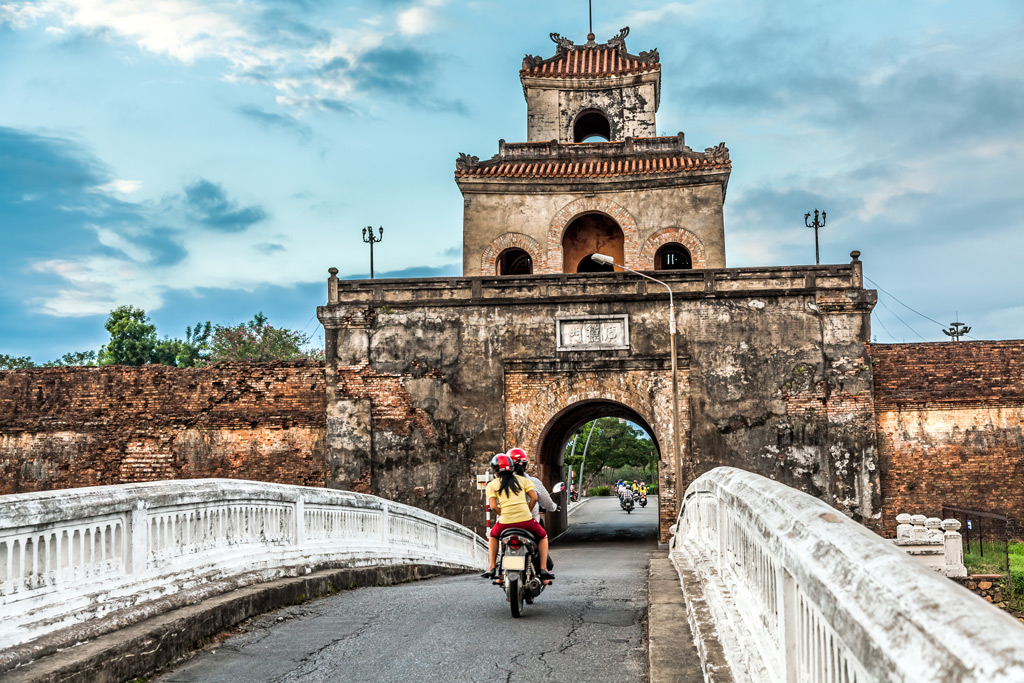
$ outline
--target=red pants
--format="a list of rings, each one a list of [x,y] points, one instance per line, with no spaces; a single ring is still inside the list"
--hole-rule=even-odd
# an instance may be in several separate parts
[[[494,538],[498,538],[503,530],[511,528],[519,528],[530,532],[535,535],[538,540],[548,537],[546,531],[537,521],[531,519],[526,521],[507,524],[496,523],[492,528],[489,535]]]

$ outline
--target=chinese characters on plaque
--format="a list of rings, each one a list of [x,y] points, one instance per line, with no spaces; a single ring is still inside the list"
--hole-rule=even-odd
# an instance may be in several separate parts
[[[558,319],[556,323],[558,351],[610,349],[629,349],[628,330],[628,316],[623,314],[611,316],[585,316],[578,318]]]

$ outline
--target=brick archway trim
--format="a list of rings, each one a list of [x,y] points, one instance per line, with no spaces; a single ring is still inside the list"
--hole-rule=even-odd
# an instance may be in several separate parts
[[[690,252],[693,269],[703,269],[707,267],[706,251],[699,238],[691,232],[681,227],[663,228],[651,235],[645,242],[640,252],[638,270],[655,270],[654,259],[658,249],[666,244],[673,243],[680,243]]]
[[[497,275],[496,266],[497,259],[507,248],[521,248],[529,254],[533,262],[533,273],[544,273],[544,260],[543,250],[539,242],[526,234],[511,232],[501,235],[491,242],[483,253],[481,261],[481,276]]]
[[[542,384],[542,390],[532,381],[535,390],[529,392],[533,396],[515,406],[506,405],[506,446],[519,445],[536,454],[542,436],[553,419],[563,411],[583,402],[597,401],[618,403],[639,415],[654,431],[659,444],[671,443],[670,402],[670,378],[667,373],[647,371],[627,371],[606,376],[585,375],[559,378]]]
[[[576,199],[563,207],[555,214],[549,225],[545,269],[539,272],[550,274],[561,273],[563,260],[562,237],[569,224],[580,215],[593,212],[606,214],[614,220],[623,232],[625,265],[631,268],[637,268],[636,264],[639,247],[638,231],[636,221],[630,213],[620,205],[608,199],[600,197]]]

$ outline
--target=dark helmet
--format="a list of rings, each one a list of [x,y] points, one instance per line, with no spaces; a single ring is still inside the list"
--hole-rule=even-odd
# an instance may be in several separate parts
[[[496,473],[507,471],[512,471],[513,467],[512,459],[506,454],[502,453],[498,453],[491,459],[491,469]]]

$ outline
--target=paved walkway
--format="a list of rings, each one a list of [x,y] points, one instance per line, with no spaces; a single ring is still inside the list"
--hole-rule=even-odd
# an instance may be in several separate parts
[[[154,677],[153,683],[208,683],[244,681],[305,682],[345,680],[420,682],[445,681],[577,681],[581,679],[643,681],[647,675],[646,621],[648,562],[656,552],[657,505],[626,515],[612,498],[597,498],[573,510],[570,530],[552,545],[557,582],[524,610],[522,619],[514,619],[500,589],[475,576],[442,578],[385,588],[361,588],[281,610],[246,622],[233,636],[203,650],[175,670]]]

